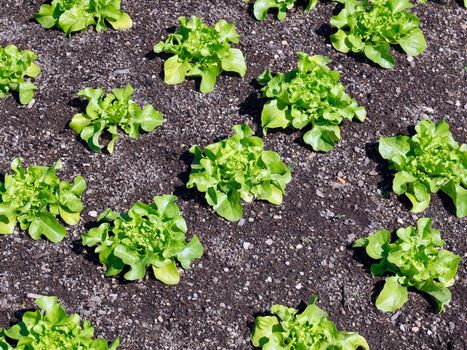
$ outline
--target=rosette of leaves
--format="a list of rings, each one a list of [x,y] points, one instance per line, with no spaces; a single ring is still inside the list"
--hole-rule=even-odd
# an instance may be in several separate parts
[[[186,242],[185,234],[188,229],[176,203],[176,196],[170,195],[154,196],[152,204],[135,203],[128,212],[123,214],[107,209],[99,216],[98,221],[103,222],[97,227],[82,235],[83,244],[90,247],[97,246],[95,252],[99,254],[100,262],[106,266],[105,276],[113,276],[121,273],[127,264],[130,270],[123,275],[126,280],[138,280],[144,278],[147,267],[152,266],[153,271],[156,278],[166,284],[172,285],[178,283],[180,278],[176,262],[177,260],[184,269],[188,269],[193,261],[203,255],[203,248],[198,238],[195,234],[190,242]]]
[[[256,0],[253,9],[254,14],[255,18],[259,20],[263,20],[266,18],[267,14],[270,9],[278,9],[277,18],[281,21],[285,19],[287,14],[287,11],[292,9],[298,1],[296,0]],[[309,13],[317,4],[317,0],[305,0],[304,3],[306,4],[304,10],[305,14]]]
[[[158,53],[165,52],[173,55],[164,62],[164,81],[168,84],[180,84],[188,77],[201,77],[200,91],[205,94],[213,91],[218,76],[224,71],[234,72],[243,77],[246,72],[246,64],[242,51],[231,47],[231,43],[239,44],[239,37],[234,25],[222,19],[212,27],[207,26],[199,17],[192,16],[190,21],[184,17],[179,18],[180,27],[164,41],[160,42],[154,46],[154,51]]]
[[[133,23],[130,17],[127,13],[121,11],[121,0],[52,0],[50,4],[45,4],[40,7],[39,12],[33,16],[44,28],[48,28],[58,27],[68,35],[70,35],[74,32],[84,31],[93,24],[98,32],[106,30],[108,22],[115,30],[128,29],[132,27]]]
[[[390,45],[399,45],[409,56],[416,56],[424,52],[427,47],[424,35],[420,28],[420,21],[417,16],[406,11],[415,6],[408,0],[348,0],[342,1],[345,6],[338,15],[331,18],[331,24],[339,29],[331,38],[331,42],[335,49],[344,53],[363,53],[370,60],[384,68],[394,68],[395,60],[390,51]]]
[[[292,126],[297,129],[310,128],[303,136],[304,142],[308,144],[316,151],[330,151],[340,139],[340,130],[339,125],[344,119],[364,121],[366,117],[366,110],[347,94],[343,85],[339,82],[340,78],[339,72],[330,69],[327,65],[332,61],[328,58],[320,55],[311,56],[299,51],[298,55],[299,60],[297,69],[284,73],[279,73],[274,76],[267,70],[261,74],[257,81],[266,86],[262,89],[262,95],[268,99],[263,108],[261,118],[263,131],[266,135],[268,128],[285,128]]]
[[[431,193],[435,193],[440,190],[449,196],[452,200],[456,209],[456,216],[463,219],[467,214],[467,144],[459,144],[453,138],[447,123],[443,120],[437,124],[426,118],[415,126],[416,134],[411,137],[407,136],[381,137],[379,144],[379,152],[383,158],[389,160],[390,167],[396,171],[393,183],[393,191],[399,195],[405,194],[411,202],[413,212],[422,212],[428,207],[431,197]]]
[[[15,45],[8,45],[5,47],[0,47],[0,98],[6,97],[9,91],[18,91],[20,103],[24,105],[28,104],[32,99],[35,91],[38,88],[30,82],[27,78],[36,78],[41,71],[40,67],[33,62],[37,59],[37,55],[34,52],[27,50],[20,51]]]
[[[82,176],[75,177],[72,185],[67,181],[59,179],[55,172],[63,166],[59,160],[52,167],[40,166],[22,167],[20,158],[15,158],[11,164],[12,174],[6,174],[4,183],[0,183],[0,234],[13,234],[16,224],[20,225],[21,230],[28,230],[29,235],[36,241],[43,235],[54,243],[60,242],[66,235],[66,228],[57,220],[58,215],[67,225],[76,225],[80,219],[80,213],[83,208],[81,197],[87,186]]]
[[[254,346],[264,349],[291,350],[299,349],[314,350],[352,350],[361,349],[368,350],[369,347],[365,339],[357,333],[353,332],[339,331],[332,321],[328,320],[328,314],[316,305],[316,297],[312,297],[308,306],[301,313],[296,309],[276,304],[271,307],[271,312],[274,316],[260,316],[256,318],[255,324],[252,337],[252,342]]]
[[[218,215],[230,221],[239,221],[243,215],[241,199],[249,203],[255,198],[268,201],[273,204],[278,205],[282,203],[286,186],[291,180],[291,171],[283,162],[278,153],[264,150],[264,145],[261,138],[252,135],[253,131],[245,124],[234,126],[234,135],[219,142],[206,146],[203,152],[198,146],[194,146],[189,150],[194,156],[187,188],[196,187],[198,191],[204,192],[207,203],[212,206]]]
[[[118,337],[110,346],[105,339],[99,338],[94,338],[94,330],[89,321],[84,321],[82,327],[79,315],[75,313],[69,316],[60,304],[55,296],[42,296],[36,299],[36,304],[40,310],[34,311],[26,311],[22,317],[22,321],[6,330],[0,330],[0,349],[5,350],[15,349],[20,350],[51,350],[56,349],[105,350],[114,350],[118,348],[119,341]]]
[[[111,138],[106,147],[109,153],[113,152],[115,144],[118,138],[118,129],[121,129],[133,139],[138,139],[140,135],[140,129],[146,132],[151,132],[156,128],[162,125],[164,119],[161,113],[154,109],[153,105],[147,104],[142,110],[135,102],[131,100],[134,90],[130,84],[122,88],[112,89],[111,93],[105,94],[104,90],[100,89],[87,88],[80,91],[78,95],[88,100],[88,104],[85,113],[76,114],[72,119],[69,125],[71,129],[78,133],[92,151],[97,152],[101,151],[105,147],[100,144],[100,140],[102,133],[106,132],[110,134]]]
[[[383,289],[376,300],[377,309],[387,312],[392,312],[402,307],[408,299],[408,288],[413,287],[430,295],[435,301],[439,311],[443,311],[445,306],[451,301],[451,293],[448,288],[454,284],[457,271],[460,261],[460,257],[445,249],[440,249],[446,244],[441,238],[440,231],[432,228],[432,220],[428,218],[420,218],[417,222],[417,227],[410,226],[406,228],[401,228],[396,231],[398,239],[391,243],[391,233],[384,229],[374,233],[365,238],[361,238],[354,242],[353,247],[365,247],[367,253],[371,258],[380,261],[371,265],[371,273],[376,276],[388,274],[395,275],[387,278]]]

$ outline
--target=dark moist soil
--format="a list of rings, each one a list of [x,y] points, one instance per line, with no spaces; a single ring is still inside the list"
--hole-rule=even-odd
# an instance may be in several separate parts
[[[95,326],[97,335],[112,339],[120,335],[122,349],[252,349],[249,340],[255,315],[264,313],[276,302],[296,308],[312,294],[319,295],[319,306],[327,310],[340,329],[360,332],[374,349],[464,349],[466,338],[466,265],[461,263],[450,306],[441,314],[436,313],[429,298],[411,291],[406,305],[395,314],[382,314],[373,304],[381,283],[368,272],[369,261],[347,247],[353,240],[381,228],[395,229],[413,224],[419,217],[430,216],[441,231],[449,249],[462,256],[466,256],[465,221],[455,217],[450,202],[434,194],[429,209],[422,214],[410,214],[406,202],[390,192],[391,177],[376,151],[379,135],[408,134],[423,117],[448,121],[457,140],[466,143],[466,53],[467,33],[466,10],[457,2],[422,4],[412,11],[418,14],[429,46],[423,55],[412,60],[394,49],[398,64],[394,70],[383,70],[360,58],[338,53],[329,45],[329,19],[337,7],[335,3],[319,3],[316,10],[305,16],[301,9],[289,13],[284,23],[270,16],[263,23],[252,19],[250,6],[241,0],[155,0],[123,1],[123,8],[134,18],[134,28],[125,32],[110,30],[100,34],[92,30],[68,38],[56,30],[45,30],[30,19],[43,1],[0,0],[0,45],[11,43],[38,53],[42,72],[36,82],[39,87],[33,106],[22,108],[14,97],[0,100],[0,174],[7,172],[12,158],[22,156],[25,165],[50,164],[61,158],[65,168],[59,174],[68,180],[81,173],[89,184],[81,224],[68,229],[67,238],[60,244],[32,240],[23,232],[0,238],[0,326],[6,327],[18,321],[21,311],[35,307],[28,293],[57,295],[69,312],[77,312]],[[343,123],[341,144],[329,154],[315,153],[301,143],[301,132],[274,132],[265,137],[266,148],[276,150],[294,170],[293,182],[288,186],[283,205],[278,207],[259,201],[246,205],[244,219],[239,224],[226,222],[209,209],[200,195],[184,189],[190,160],[187,151],[193,143],[203,146],[231,134],[234,124],[246,122],[260,132],[258,125],[262,102],[252,81],[266,68],[281,72],[296,66],[296,51],[327,55],[333,59],[332,67],[339,70],[349,93],[368,109],[368,120],[363,123]],[[191,234],[199,234],[207,252],[184,274],[178,286],[165,286],[151,276],[140,282],[127,283],[117,278],[105,278],[94,254],[80,245],[80,234],[95,223],[95,215],[108,207],[125,212],[136,201],[150,201],[153,195],[176,193]],[[204,95],[197,92],[193,81],[170,87],[161,80],[162,60],[151,53],[153,44],[164,38],[180,16],[198,15],[211,24],[223,18],[236,23],[248,65],[248,72],[244,80],[234,75],[221,76],[213,93]],[[137,103],[152,103],[168,119],[163,127],[134,141],[121,134],[114,155],[92,153],[66,125],[82,105],[76,98],[78,90],[90,86],[108,89],[132,83]]]

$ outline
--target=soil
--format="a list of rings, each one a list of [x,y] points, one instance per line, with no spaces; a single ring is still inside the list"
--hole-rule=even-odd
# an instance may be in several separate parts
[[[373,298],[382,284],[368,272],[369,261],[348,247],[353,240],[381,228],[395,229],[414,224],[419,217],[430,216],[446,241],[449,250],[466,257],[466,219],[456,218],[449,200],[433,194],[431,206],[422,214],[411,214],[406,202],[391,192],[391,176],[376,150],[380,135],[409,134],[420,119],[447,120],[458,142],[466,142],[467,102],[466,94],[467,36],[467,12],[458,2],[430,3],[412,9],[418,15],[429,46],[424,54],[412,60],[394,48],[397,64],[394,70],[382,70],[360,57],[341,54],[329,45],[329,19],[338,5],[328,2],[319,3],[316,10],[305,16],[301,8],[290,12],[283,23],[270,16],[263,23],[253,19],[250,5],[241,0],[156,0],[122,1],[122,7],[134,19],[134,28],[124,32],[109,30],[101,34],[91,30],[66,38],[61,31],[43,29],[31,19],[43,1],[0,0],[0,44],[14,43],[21,48],[38,52],[42,74],[35,80],[39,88],[33,106],[22,107],[13,96],[0,100],[0,174],[7,173],[11,159],[22,156],[25,165],[50,164],[61,158],[65,168],[58,174],[68,180],[81,173],[88,183],[81,224],[69,228],[67,238],[59,244],[33,240],[22,232],[0,238],[0,327],[6,327],[18,321],[22,311],[35,307],[28,293],[57,295],[69,312],[77,312],[95,326],[96,335],[111,339],[120,336],[122,349],[250,349],[251,328],[256,315],[265,313],[276,302],[296,308],[312,294],[319,295],[319,306],[327,311],[340,329],[360,332],[374,349],[464,349],[466,344],[466,265],[462,262],[447,311],[437,315],[428,297],[411,291],[406,305],[396,313],[385,314],[376,309]],[[332,67],[339,70],[348,92],[369,110],[365,123],[343,123],[342,140],[334,151],[325,154],[313,152],[301,142],[300,131],[273,132],[264,137],[267,148],[279,152],[286,163],[294,168],[293,181],[287,188],[284,203],[278,207],[259,201],[244,205],[244,221],[232,224],[215,215],[199,194],[184,189],[190,161],[187,151],[193,143],[203,146],[231,134],[233,125],[246,122],[261,134],[258,123],[263,102],[253,80],[266,68],[281,72],[296,67],[296,51],[327,55],[333,59]],[[191,234],[198,234],[207,252],[182,277],[178,286],[165,286],[149,275],[144,281],[127,283],[120,278],[105,278],[94,253],[80,245],[80,234],[95,223],[95,215],[108,207],[124,212],[136,201],[150,201],[153,195],[176,193]],[[211,24],[223,18],[236,23],[248,66],[247,76],[221,75],[213,93],[204,95],[196,91],[194,80],[168,87],[161,78],[163,60],[151,53],[153,46],[178,24],[178,16],[198,15]],[[135,88],[135,101],[153,104],[167,119],[163,127],[134,141],[122,133],[113,155],[92,153],[67,126],[73,115],[81,111],[82,103],[77,98],[78,90],[90,86],[108,89],[129,83]]]

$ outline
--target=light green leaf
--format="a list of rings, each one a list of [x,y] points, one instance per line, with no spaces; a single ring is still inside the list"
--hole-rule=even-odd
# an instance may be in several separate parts
[[[427,48],[427,44],[424,36],[422,31],[417,28],[412,31],[409,35],[403,37],[399,40],[399,44],[406,53],[411,56],[417,56],[424,52]]]
[[[275,128],[287,128],[290,122],[287,117],[287,109],[279,109],[277,105],[277,100],[272,100],[267,102],[264,106],[262,111],[261,118],[262,126],[264,134],[266,134],[268,129]]]
[[[179,283],[180,277],[175,262],[171,260],[166,260],[163,264],[163,265],[157,267],[153,265],[153,270],[156,278],[164,283],[170,285],[174,285]]]
[[[390,277],[386,279],[385,284],[383,289],[379,295],[376,300],[376,307],[384,312],[393,312],[397,310],[403,306],[408,299],[408,292],[406,287],[400,285],[397,277]]]
[[[335,125],[314,125],[312,129],[303,135],[304,142],[312,146],[315,151],[320,151],[327,152],[332,150],[340,139],[340,128]]]
[[[241,77],[245,77],[247,67],[245,61],[243,54],[239,49],[232,48],[228,50],[228,55],[222,58],[222,67],[225,71],[229,71],[238,73]]]
[[[114,21],[109,19],[109,23],[111,24],[114,29],[119,30],[123,30],[132,28],[133,24],[133,22],[129,15],[126,13],[121,13],[121,15],[118,20]]]
[[[185,62],[179,62],[178,56],[172,56],[165,62],[164,67],[165,74],[164,77],[164,81],[168,84],[177,84],[182,82],[185,80],[186,74],[189,68]]]
[[[66,235],[66,229],[61,225],[57,221],[55,217],[51,214],[47,212],[43,212],[38,214],[31,222],[28,232],[31,237],[36,240],[40,239],[42,234],[43,235],[53,242],[56,243],[60,242]]]

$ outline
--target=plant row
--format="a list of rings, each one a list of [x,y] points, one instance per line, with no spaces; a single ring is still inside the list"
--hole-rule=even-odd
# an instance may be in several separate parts
[[[107,208],[98,218],[99,226],[82,234],[82,244],[95,249],[108,277],[124,273],[124,278],[130,280],[143,279],[149,267],[157,279],[167,284],[177,284],[180,278],[178,265],[187,270],[193,261],[203,256],[203,246],[195,234],[189,242],[186,238],[187,227],[173,195],[154,196],[152,203],[136,203],[124,214]],[[330,58],[299,52],[297,68],[288,72],[275,74],[266,70],[258,78],[266,102],[260,117],[264,135],[269,129],[290,127],[306,130],[302,138],[314,151],[331,151],[340,139],[340,125],[344,119],[365,121],[366,110],[346,93],[338,72],[329,68]],[[196,145],[189,150],[194,156],[187,186],[205,194],[206,201],[218,215],[230,221],[239,221],[243,215],[242,201],[264,200],[276,205],[281,204],[288,184],[292,179],[292,171],[276,152],[265,150],[263,142],[246,124],[234,126],[233,136],[202,148]],[[431,218],[418,219],[416,226],[397,230],[397,240],[392,240],[390,231],[382,230],[354,242],[354,248],[363,247],[371,258],[379,261],[372,264],[371,271],[374,276],[390,275],[376,301],[377,308],[385,312],[398,310],[408,299],[408,288],[415,288],[433,297],[441,312],[451,299],[449,288],[454,282],[460,257],[442,248],[444,244],[439,231],[431,228]],[[396,194],[405,194],[411,202],[413,212],[422,212],[428,207],[432,193],[442,191],[452,199],[458,218],[467,216],[467,145],[455,142],[445,121],[436,124],[429,120],[422,120],[413,135],[380,138],[379,151],[394,171],[393,189]],[[82,196],[87,186],[82,176],[77,176],[72,183],[60,179],[56,173],[61,167],[60,160],[52,166],[22,167],[20,159],[13,159],[11,166],[12,171],[0,185],[0,234],[12,234],[17,224],[35,240],[44,236],[53,242],[60,242],[66,235],[65,225],[78,224],[83,209]],[[418,17],[407,11],[414,6],[407,0],[345,0],[339,13],[331,19],[331,24],[339,30],[331,36],[332,45],[341,52],[363,53],[370,60],[385,68],[392,68],[396,62],[390,52],[390,44],[397,44],[410,56],[420,55],[427,47]],[[164,81],[169,84],[177,84],[193,77],[201,79],[200,92],[213,92],[218,76],[224,71],[234,72],[243,77],[247,69],[243,52],[231,46],[240,42],[234,25],[223,20],[210,27],[194,15],[190,20],[181,16],[179,29],[154,46],[154,52],[171,54],[164,64]],[[163,124],[164,117],[149,104],[141,108],[132,100],[133,88],[129,85],[106,92],[102,89],[86,88],[77,94],[88,101],[85,111],[74,116],[69,125],[86,143],[92,151],[99,152],[104,148],[113,153],[120,129],[136,140],[142,132],[152,132]],[[365,339],[356,333],[339,331],[312,299],[303,312],[281,305],[271,307],[272,316],[258,317],[252,337],[252,345],[268,349],[369,349]],[[103,339],[94,339],[93,329],[86,320],[82,328],[78,314],[68,316],[55,297],[41,297],[36,302],[41,311],[27,312],[19,324],[0,332],[0,349],[49,349],[53,348],[116,349],[119,339],[110,345]],[[97,31],[105,30],[109,24],[116,29],[128,29],[133,25],[130,16],[120,10],[120,0],[53,0],[50,5],[43,5],[35,18],[45,28],[59,27],[68,35],[94,25]],[[0,97],[5,97],[9,91],[17,91],[21,104],[29,104],[36,88],[29,80],[38,76],[41,70],[34,62],[38,57],[32,52],[9,45],[0,49]],[[256,18],[262,20],[271,8],[278,9],[278,19],[284,19],[287,11],[295,6],[296,0],[257,0],[253,8]],[[110,141],[103,146],[101,137],[105,132],[111,135]],[[317,0],[306,2],[305,12],[311,11]]]

